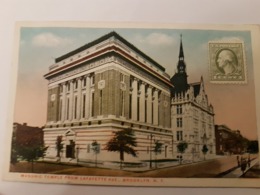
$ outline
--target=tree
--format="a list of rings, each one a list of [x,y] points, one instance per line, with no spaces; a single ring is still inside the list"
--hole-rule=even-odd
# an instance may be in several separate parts
[[[180,155],[179,158],[179,162],[181,165],[182,161],[182,155],[184,153],[188,146],[187,142],[183,141],[184,142],[179,142],[177,146],[178,152],[182,154]]]
[[[45,147],[40,145],[36,145],[34,146],[21,146],[17,147],[17,153],[20,158],[27,161],[27,162],[31,163],[31,172],[34,172],[34,161],[35,161],[44,156],[46,151],[48,147]]]
[[[135,149],[133,148],[137,146],[136,138],[132,129],[128,128],[129,129],[124,129],[113,133],[114,135],[107,143],[105,149],[112,152],[119,152],[120,156],[120,167],[122,170],[122,164],[124,160],[124,153],[126,153],[132,155],[133,157],[137,157],[137,153]]]
[[[204,161],[206,159],[205,156],[208,151],[207,145],[205,144],[204,143],[202,150],[202,151],[204,155]]]
[[[60,154],[63,148],[62,140],[62,136],[57,136],[56,141],[56,147],[57,153],[56,157],[60,158],[58,159],[60,160],[61,155]]]
[[[160,154],[162,150],[162,145],[164,144],[160,143],[157,139],[155,142],[154,152],[155,154],[155,159],[156,157],[155,162],[155,166],[157,169],[157,154]]]
[[[95,167],[97,167],[97,156],[100,152],[100,144],[95,140],[94,140],[91,145],[92,145],[92,151],[94,152],[95,156]]]
[[[13,135],[12,139],[11,148],[11,163],[14,164],[18,162],[17,157],[18,153],[17,155],[17,150],[16,141]]]
[[[259,149],[258,142],[257,140],[252,140],[254,141],[250,141],[248,142],[247,151],[250,153],[258,153]]]

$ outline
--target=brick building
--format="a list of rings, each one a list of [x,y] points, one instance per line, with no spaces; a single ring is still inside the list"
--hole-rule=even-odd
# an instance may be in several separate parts
[[[14,123],[13,126],[13,136],[12,138],[15,143],[18,147],[21,146],[28,146],[43,145],[43,128],[37,127],[28,126],[27,123],[20,124],[18,123]]]
[[[48,114],[47,121],[44,131],[44,137],[45,145],[49,146],[46,155],[46,159],[56,159],[56,138],[62,135],[62,143],[64,146],[61,156],[62,161],[76,162],[77,161],[87,162],[92,161],[94,157],[91,151],[91,144],[95,140],[100,144],[101,148],[100,160],[105,160],[118,159],[118,154],[114,153],[109,153],[104,149],[106,144],[111,137],[113,132],[126,128],[133,129],[137,138],[138,145],[136,149],[138,153],[138,159],[130,156],[126,156],[126,161],[143,160],[153,158],[152,146],[158,139],[163,145],[163,151],[160,158],[172,158],[172,151],[173,138],[170,121],[170,89],[172,86],[169,75],[167,75],[164,68],[116,33],[112,32],[104,36],[75,50],[56,59],[54,64],[50,66],[49,71],[44,77],[49,81],[48,89]]]
[[[243,153],[247,151],[248,144],[248,140],[244,137],[241,135],[239,130],[231,130],[228,126],[224,125],[215,125],[215,129],[216,145],[216,154],[220,155],[235,154],[239,154]]]

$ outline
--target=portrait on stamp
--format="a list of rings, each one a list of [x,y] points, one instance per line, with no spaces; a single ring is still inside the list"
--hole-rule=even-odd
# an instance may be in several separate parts
[[[209,58],[210,72],[211,82],[215,82],[240,83],[246,83],[246,65],[245,61],[243,43],[227,42],[226,43],[220,42],[210,42],[209,45],[209,52],[210,60]]]

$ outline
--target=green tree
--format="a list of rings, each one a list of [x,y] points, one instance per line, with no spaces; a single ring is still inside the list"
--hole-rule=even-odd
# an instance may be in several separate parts
[[[29,146],[21,146],[17,147],[17,153],[20,158],[27,161],[27,162],[31,163],[31,172],[34,172],[34,161],[35,161],[44,156],[46,151],[48,147],[45,147],[40,145],[36,145],[32,146],[28,145]]]
[[[92,145],[92,151],[94,152],[95,156],[95,167],[97,167],[97,156],[100,152],[100,144],[95,140],[94,140],[91,145]]]
[[[60,154],[63,148],[62,140],[62,136],[57,136],[56,141],[55,145],[56,144],[57,155],[55,156],[59,158],[59,162],[60,160],[61,155]]]
[[[157,140],[156,139],[154,148],[155,158],[155,166],[157,169],[157,154],[160,154],[161,153],[163,144],[161,143]]]
[[[248,142],[247,151],[250,153],[258,153],[259,149],[258,142],[257,140],[253,140]]]
[[[13,135],[12,139],[11,150],[11,163],[14,164],[18,162],[17,156],[17,154],[18,156],[17,151],[16,141]]]
[[[105,149],[112,152],[119,152],[120,156],[120,167],[122,170],[122,164],[124,160],[124,153],[130,154],[131,155],[135,157],[137,157],[137,153],[135,149],[133,148],[137,146],[136,138],[132,129],[128,128],[129,129],[125,129],[118,131],[114,132],[114,136],[107,142]]]
[[[179,163],[182,164],[182,156],[185,151],[186,150],[188,146],[187,142],[183,141],[181,143],[180,141],[177,145],[178,152],[182,155],[179,156]]]
[[[204,144],[202,150],[202,151],[204,155],[204,160],[206,160],[206,158],[205,158],[207,151],[208,153],[208,148],[206,144]]]

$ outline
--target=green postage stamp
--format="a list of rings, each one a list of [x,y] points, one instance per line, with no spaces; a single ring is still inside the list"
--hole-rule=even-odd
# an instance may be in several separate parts
[[[247,81],[247,73],[245,56],[244,51],[244,45],[242,41],[240,42],[235,41],[218,42],[213,41],[209,42],[209,59],[210,81],[213,83],[230,83],[235,84],[235,83],[239,84],[248,82]]]

